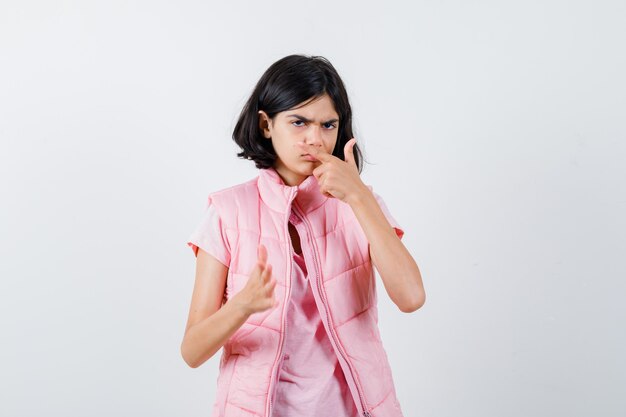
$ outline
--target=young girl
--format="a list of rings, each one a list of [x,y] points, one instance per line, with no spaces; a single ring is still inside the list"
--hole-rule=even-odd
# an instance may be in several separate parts
[[[379,195],[361,181],[361,153],[352,134],[352,114],[345,87],[334,67],[324,58],[290,54],[271,65],[259,80],[235,127],[233,138],[242,150],[237,156],[254,161],[260,175],[248,181],[210,194],[203,219],[187,243],[197,256],[195,283],[181,353],[188,366],[198,367],[223,347],[212,417],[307,417],[402,416],[386,354],[378,330],[376,281],[373,266],[380,273],[386,292],[402,312],[413,312],[423,305],[425,297],[420,270],[400,239],[404,234]]]

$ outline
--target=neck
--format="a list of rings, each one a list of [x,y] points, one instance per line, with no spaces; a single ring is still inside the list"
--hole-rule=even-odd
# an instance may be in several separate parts
[[[289,170],[282,166],[276,165],[274,168],[284,183],[289,186],[297,186],[301,184],[308,176],[300,175]]]

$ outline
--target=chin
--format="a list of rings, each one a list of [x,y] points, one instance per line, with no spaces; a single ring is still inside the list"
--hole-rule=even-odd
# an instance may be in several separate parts
[[[312,175],[315,168],[316,167],[312,164],[307,164],[309,165],[305,167],[300,170],[300,172],[304,175]]]
[[[319,165],[314,162],[310,162],[305,160],[300,159],[300,160],[293,161],[288,165],[284,165],[284,169],[285,168],[293,173],[303,176],[308,176],[313,175],[313,170]]]
[[[310,175],[315,167],[313,163],[305,161],[299,161],[288,167],[291,171],[299,173],[304,174]]]

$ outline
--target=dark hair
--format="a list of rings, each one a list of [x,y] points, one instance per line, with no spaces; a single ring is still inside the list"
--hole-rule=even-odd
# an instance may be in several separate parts
[[[353,137],[352,118],[352,111],[344,84],[334,67],[326,58],[320,56],[290,55],[277,61],[268,68],[257,83],[251,95],[243,108],[233,132],[233,139],[242,150],[236,156],[254,161],[257,168],[266,169],[273,166],[277,158],[271,142],[264,137],[259,126],[259,110],[263,110],[272,120],[277,113],[288,110],[303,102],[328,94],[332,101],[339,118],[337,142],[332,154],[345,161],[344,146]],[[359,173],[362,169],[362,152],[356,143],[352,149]]]

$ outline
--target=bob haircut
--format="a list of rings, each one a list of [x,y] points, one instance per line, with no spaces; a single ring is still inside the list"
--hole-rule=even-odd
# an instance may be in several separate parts
[[[243,108],[233,132],[232,138],[243,151],[236,154],[238,157],[254,161],[257,168],[266,169],[274,166],[277,156],[270,140],[264,137],[259,126],[259,110],[264,110],[272,120],[278,112],[292,109],[298,104],[312,100],[327,93],[331,99],[339,118],[337,142],[331,154],[345,161],[344,146],[353,137],[352,118],[352,111],[344,84],[334,67],[326,58],[319,56],[294,55],[283,57],[268,68],[257,83],[251,95]],[[354,158],[360,174],[362,170],[362,152],[356,143],[353,149]]]

